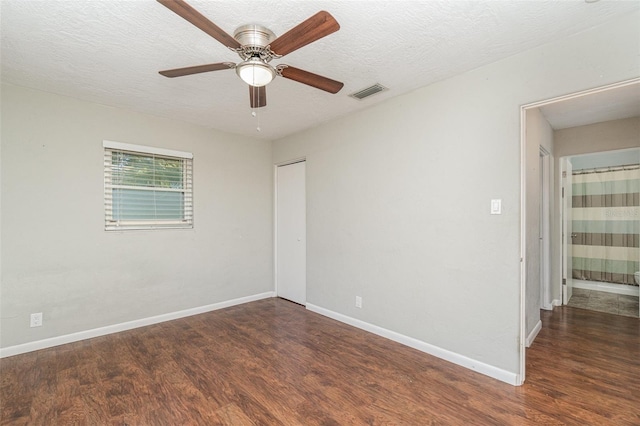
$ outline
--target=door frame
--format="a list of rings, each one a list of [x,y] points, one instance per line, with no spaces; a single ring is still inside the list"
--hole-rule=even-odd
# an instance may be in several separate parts
[[[540,308],[547,310],[552,310],[553,306],[550,295],[551,285],[551,210],[550,206],[552,181],[551,176],[553,157],[544,147],[540,146],[540,172],[541,178],[540,183],[541,187],[540,196],[540,232],[541,236],[540,255]]]
[[[526,201],[526,163],[527,159],[526,150],[527,146],[526,129],[526,115],[527,111],[551,104],[589,95],[638,83],[640,79],[639,77],[628,80],[560,96],[526,104],[520,106],[520,181],[520,284],[520,296],[519,300],[520,310],[520,316],[519,363],[519,371],[516,380],[516,385],[520,385],[524,383],[526,375],[526,341],[527,337],[526,328],[526,276],[527,264],[526,253],[527,239],[526,232],[527,228]],[[555,239],[557,232],[555,232],[553,238]],[[554,206],[555,211],[559,206]]]
[[[560,292],[562,305],[567,305],[572,295],[572,240],[573,236],[572,225],[572,212],[571,208],[572,200],[572,171],[571,156],[563,156],[558,159],[560,164],[559,187],[561,194],[561,202],[559,219],[560,219],[561,238],[560,265],[562,274],[560,282]]]
[[[273,269],[274,291],[274,297],[278,297],[278,254],[278,228],[277,224],[278,212],[277,204],[278,188],[278,168],[281,167],[307,161],[306,156],[305,156],[273,164],[273,243]],[[306,172],[305,174],[305,186],[306,184]],[[305,203],[306,205],[306,198]],[[305,284],[306,286],[306,279]]]

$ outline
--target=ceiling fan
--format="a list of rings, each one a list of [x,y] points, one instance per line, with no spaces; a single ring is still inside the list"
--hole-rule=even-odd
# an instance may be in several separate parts
[[[267,28],[256,24],[243,25],[235,30],[233,37],[209,20],[183,0],[156,0],[161,4],[202,30],[239,55],[242,60],[240,63],[225,62],[159,71],[160,74],[170,78],[212,71],[235,69],[239,77],[249,85],[251,108],[266,107],[266,85],[278,75],[334,94],[342,89],[343,83],[297,68],[282,63],[274,67],[269,63],[273,59],[278,59],[306,45],[337,31],[340,27],[337,21],[327,11],[320,11],[279,37]]]

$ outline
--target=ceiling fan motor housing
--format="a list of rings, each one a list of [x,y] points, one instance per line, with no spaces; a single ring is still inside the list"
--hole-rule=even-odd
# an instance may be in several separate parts
[[[276,35],[272,31],[265,27],[257,24],[247,24],[249,25],[244,25],[237,28],[234,33],[234,37],[242,46],[241,50],[247,53],[254,53],[250,56],[262,56],[261,54],[272,41],[276,39]]]

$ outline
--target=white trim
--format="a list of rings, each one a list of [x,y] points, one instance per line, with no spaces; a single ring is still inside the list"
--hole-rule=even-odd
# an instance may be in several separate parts
[[[555,306],[560,306],[562,305],[562,301],[558,299],[552,299],[549,304],[541,307],[541,309],[551,311],[553,310]]]
[[[540,331],[542,327],[542,323],[540,319],[537,324],[534,327],[530,334],[527,336],[526,341],[526,347],[529,348],[537,336]]]
[[[250,302],[268,298],[275,297],[274,292],[266,292],[258,294],[188,309],[159,315],[126,322],[54,337],[4,348],[0,348],[0,358],[8,357],[47,348],[119,332],[177,319],[221,309]]]
[[[579,280],[573,279],[573,287],[587,290],[591,290],[610,293],[634,296],[640,296],[640,288],[635,286],[620,284],[602,282]]]
[[[551,283],[551,247],[550,243],[551,237],[551,185],[552,179],[551,174],[553,158],[549,152],[542,146],[540,146],[541,160],[542,167],[541,171],[541,222],[542,228],[540,232],[542,236],[541,245],[540,269],[541,297],[541,308],[548,310],[553,309],[550,303]]]
[[[306,162],[306,156],[302,156],[304,157],[299,157],[294,159],[288,160],[274,164],[275,168],[280,167],[298,163],[302,162]]]
[[[439,358],[453,363],[512,385],[519,385],[521,383],[517,374],[481,362],[462,355],[401,334],[324,308],[308,303],[307,302],[306,308],[311,311],[386,338],[421,351]]]
[[[278,258],[277,254],[278,244],[278,228],[277,224],[278,214],[277,204],[278,196],[278,167],[279,167],[276,163],[274,166],[273,185],[274,183],[273,208],[273,264],[274,294],[277,298],[278,292]]]
[[[522,106],[520,110],[520,127],[521,131],[520,138],[520,202],[520,283],[519,306],[520,319],[519,326],[519,336],[518,347],[519,365],[516,385],[523,385],[526,375],[526,343],[525,339],[526,331],[526,284],[527,260],[526,256],[527,236],[526,227],[527,223],[526,206],[526,197],[527,193],[526,188],[526,140],[527,142],[526,133],[526,107]]]
[[[609,90],[623,87],[635,84],[640,82],[640,77],[595,88],[556,97],[523,105],[522,108],[527,109],[544,106],[558,102],[598,93]]]
[[[565,293],[567,287],[563,284],[563,280],[566,279],[565,250],[565,240],[563,236],[564,228],[565,204],[563,194],[565,183],[565,179],[562,175],[565,166],[563,161],[571,157],[565,156],[557,158],[557,170],[554,171],[557,178],[555,199],[559,201],[559,205],[554,207],[555,212],[554,216],[557,217],[556,227],[556,237],[559,244],[556,257],[559,267],[559,276],[557,277],[557,287],[560,297],[560,304],[557,306],[563,306],[566,299]]]
[[[193,159],[193,154],[189,152],[180,151],[167,149],[148,146],[125,143],[107,140],[103,140],[103,148],[113,149],[118,150],[131,151],[164,156],[184,158],[189,159]]]

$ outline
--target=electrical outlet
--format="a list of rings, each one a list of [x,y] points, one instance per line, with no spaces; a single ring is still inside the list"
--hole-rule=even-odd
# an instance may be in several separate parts
[[[43,314],[41,313],[32,313],[30,317],[30,327],[39,327],[43,325]]]
[[[356,296],[355,299],[355,306],[358,308],[362,308],[362,297],[360,296]]]

